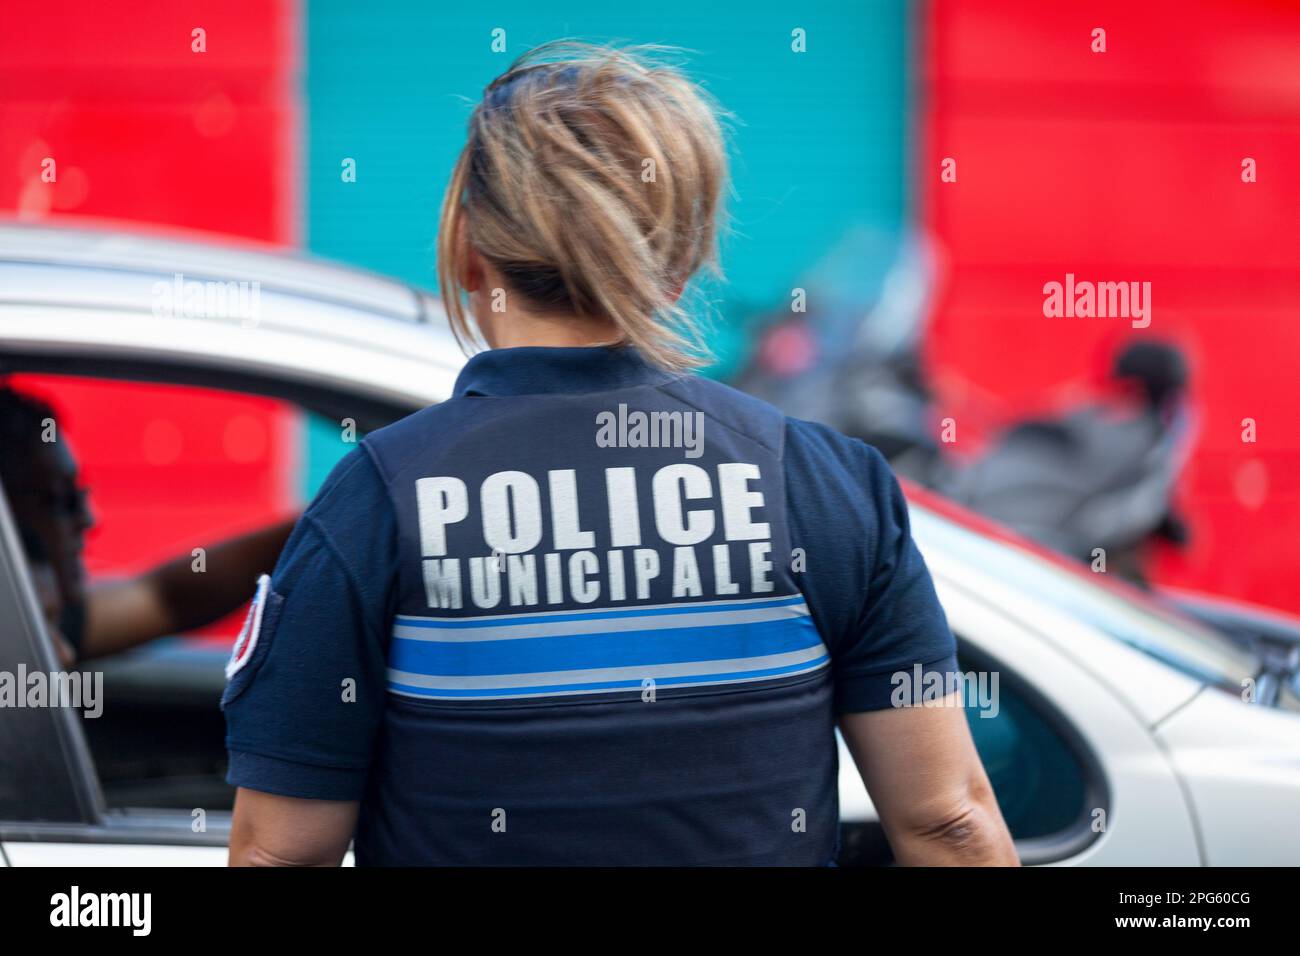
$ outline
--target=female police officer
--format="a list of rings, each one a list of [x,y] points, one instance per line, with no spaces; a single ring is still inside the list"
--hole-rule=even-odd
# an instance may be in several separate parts
[[[700,93],[676,71],[626,52],[568,45],[534,51],[488,87],[447,190],[439,239],[439,272],[446,308],[462,341],[479,332],[490,348],[469,359],[450,399],[369,436],[338,466],[301,520],[270,579],[264,577],[228,669],[229,780],[239,787],[229,854],[235,864],[335,864],[354,836],[358,864],[828,864],[835,855],[838,817],[835,724],[842,728],[900,862],[1013,864],[1015,855],[955,695],[923,708],[899,684],[955,672],[954,643],[908,528],[906,505],[886,464],[873,449],[694,375],[693,331],[677,300],[690,277],[712,261],[725,158],[716,120]]]

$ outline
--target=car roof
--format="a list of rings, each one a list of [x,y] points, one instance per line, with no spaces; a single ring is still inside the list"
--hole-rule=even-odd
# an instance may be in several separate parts
[[[434,299],[422,290],[392,278],[356,268],[309,257],[284,247],[224,236],[213,236],[188,230],[132,226],[130,231],[84,222],[71,226],[0,222],[0,264],[39,263],[64,267],[171,275],[179,273],[188,278],[257,281],[265,288],[350,304],[389,318],[414,322],[437,320],[442,315]],[[34,290],[19,277],[16,285],[3,288],[6,299]]]
[[[464,358],[435,296],[411,284],[257,243],[172,230],[107,227],[101,224],[39,225],[4,222],[0,224],[0,358],[8,367],[96,374],[179,366],[220,375],[295,381],[304,389],[341,388],[394,407],[416,408],[448,398]]]

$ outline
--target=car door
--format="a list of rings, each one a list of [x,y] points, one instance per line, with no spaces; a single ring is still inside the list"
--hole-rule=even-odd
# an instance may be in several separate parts
[[[107,813],[92,762],[75,710],[26,697],[22,705],[0,707],[0,857],[6,865],[150,865],[224,863],[229,827],[229,814],[206,815],[200,828],[187,813]],[[52,675],[58,671],[53,649],[44,626],[8,505],[0,489],[0,670],[16,689],[30,687],[32,675]]]
[[[1076,865],[1201,865],[1193,817],[1168,756],[1158,744],[1148,720],[1106,677],[1107,670],[1081,666],[1081,661],[1102,658],[1103,650],[1133,655],[1133,665],[1150,663],[1136,651],[1111,647],[1115,642],[1075,621],[1041,613],[1019,615],[1015,604],[993,601],[982,590],[965,588],[951,577],[940,575],[937,582],[954,629],[963,639],[963,665],[999,672],[1004,708],[1018,703],[1033,710],[1042,724],[1073,754],[1084,779],[1086,797],[1081,818],[1055,833],[1036,834],[1017,843],[1025,862]],[[1074,654],[1063,654],[1058,643],[1047,639],[1044,628],[1071,628]],[[1052,775],[1066,772],[1066,764],[1055,760]]]
[[[296,403],[362,433],[447,396],[464,359],[431,295],[391,280],[324,263],[173,238],[159,240],[61,228],[0,227],[0,369],[5,375],[45,374],[204,386]],[[179,787],[169,802],[133,802],[103,751],[104,736],[117,743],[111,720],[84,722],[75,710],[0,709],[0,858],[11,864],[224,862],[230,815],[224,808]],[[8,512],[0,525],[0,670],[14,674],[19,667],[52,673],[57,667]],[[259,289],[257,314],[159,309],[158,291],[183,280],[199,289],[251,284]],[[155,690],[158,659],[104,662],[105,684]],[[213,675],[220,695],[221,663],[204,658],[183,675],[196,674],[202,687],[190,686],[185,680],[163,689],[174,695],[210,692]],[[179,735],[174,727],[156,735],[170,745]],[[159,517],[144,513],[140,520],[160,524]],[[196,664],[193,647],[185,663]]]
[[[1023,863],[1069,865],[1196,865],[1200,862],[1192,819],[1172,768],[1146,723],[1105,683],[1055,647],[1010,608],[989,601],[958,584],[951,573],[935,573],[936,587],[959,645],[959,661],[965,673],[985,680],[984,688],[993,690],[992,706],[967,705],[968,722]],[[888,858],[874,809],[849,755],[841,744],[840,793],[847,855],[863,862],[883,862]]]

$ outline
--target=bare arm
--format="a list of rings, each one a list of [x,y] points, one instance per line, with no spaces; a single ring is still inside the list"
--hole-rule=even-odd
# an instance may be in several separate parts
[[[875,806],[897,862],[904,865],[1019,866],[1013,843],[970,735],[963,709],[951,696],[940,706],[893,708],[843,715],[839,726]]]
[[[80,657],[87,659],[125,650],[157,637],[179,633],[213,622],[237,608],[252,595],[257,575],[271,571],[295,523],[289,520],[209,547],[203,574],[193,571],[191,555],[185,554],[137,577],[99,584],[88,593],[86,627]]]
[[[239,788],[236,795],[228,858],[229,866],[290,866],[323,867],[338,866],[343,859],[353,835],[359,810],[359,802],[292,798]]]

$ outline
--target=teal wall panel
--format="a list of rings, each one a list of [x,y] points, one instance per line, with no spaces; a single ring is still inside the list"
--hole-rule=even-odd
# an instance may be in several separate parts
[[[444,185],[463,140],[468,112],[484,88],[515,56],[537,43],[566,36],[589,40],[658,43],[684,48],[685,67],[733,116],[730,139],[733,193],[727,202],[732,224],[722,248],[726,282],[705,288],[717,374],[725,375],[744,356],[747,326],[762,312],[785,308],[795,282],[851,229],[885,238],[875,246],[887,248],[907,216],[908,8],[901,0],[812,3],[706,3],[665,0],[644,6],[563,0],[560,13],[547,13],[542,4],[502,0],[489,6],[428,4],[407,0],[314,0],[306,5],[304,153],[306,242],[309,250],[432,287],[437,213]],[[337,457],[337,443],[308,442],[308,456]],[[807,53],[791,52],[791,30],[806,30]],[[490,42],[494,28],[506,30],[507,52],[493,53]],[[356,182],[342,181],[343,160],[356,160]]]

